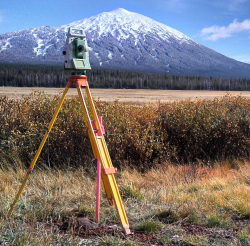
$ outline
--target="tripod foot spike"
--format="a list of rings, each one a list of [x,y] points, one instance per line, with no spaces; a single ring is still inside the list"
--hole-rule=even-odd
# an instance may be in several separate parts
[[[124,229],[124,234],[127,235],[131,235],[133,233],[131,233],[130,229]]]

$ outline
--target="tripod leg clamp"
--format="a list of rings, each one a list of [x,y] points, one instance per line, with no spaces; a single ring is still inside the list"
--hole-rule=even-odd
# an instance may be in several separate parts
[[[33,167],[29,167],[28,171],[26,172],[30,174],[33,170],[34,168]]]
[[[111,167],[109,168],[104,168],[103,171],[105,175],[113,174],[117,173],[117,168]]]

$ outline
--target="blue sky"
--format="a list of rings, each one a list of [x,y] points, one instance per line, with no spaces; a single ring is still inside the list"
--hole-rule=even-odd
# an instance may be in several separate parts
[[[13,1],[0,0],[0,34],[13,31],[46,25],[53,27],[58,27],[64,24],[90,17],[99,13],[111,11],[118,8],[124,8],[130,11],[142,14],[180,31],[197,42],[227,56],[243,62],[250,63],[250,0],[152,0],[89,0],[91,1],[81,0],[66,1],[60,0],[11,0]]]

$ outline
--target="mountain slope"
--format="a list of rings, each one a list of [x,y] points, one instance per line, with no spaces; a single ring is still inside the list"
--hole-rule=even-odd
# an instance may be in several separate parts
[[[0,61],[4,62],[62,64],[63,60],[62,51],[64,48],[67,30],[70,26],[83,28],[87,35],[90,54],[90,60],[92,67],[101,67],[105,68],[135,70],[150,72],[166,72],[178,74],[190,74],[211,76],[234,77],[250,77],[250,65],[239,62],[222,55],[197,43],[177,30],[155,21],[145,16],[122,9],[118,9],[110,12],[105,12],[98,15],[55,28],[44,26],[0,35]]]

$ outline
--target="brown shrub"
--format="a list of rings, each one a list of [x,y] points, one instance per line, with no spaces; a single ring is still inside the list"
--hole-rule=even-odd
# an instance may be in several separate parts
[[[106,139],[113,163],[122,166],[127,164],[145,169],[150,167],[154,164],[169,160],[177,162],[193,162],[199,159],[203,160],[233,158],[244,158],[249,156],[250,146],[249,140],[250,114],[250,100],[242,97],[234,97],[229,96],[211,101],[206,100],[194,102],[186,101],[171,103],[160,103],[156,105],[146,104],[142,106],[130,104],[96,102],[97,112],[102,115],[106,133]],[[19,158],[28,166],[33,158],[45,133],[49,123],[59,102],[60,95],[54,96],[48,96],[39,92],[35,92],[28,97],[14,99],[0,98],[1,122],[0,130],[1,160]],[[48,162],[52,165],[59,166],[67,165],[74,166],[82,165],[89,168],[92,164],[93,156],[79,102],[77,98],[66,99],[40,157],[40,163]]]

